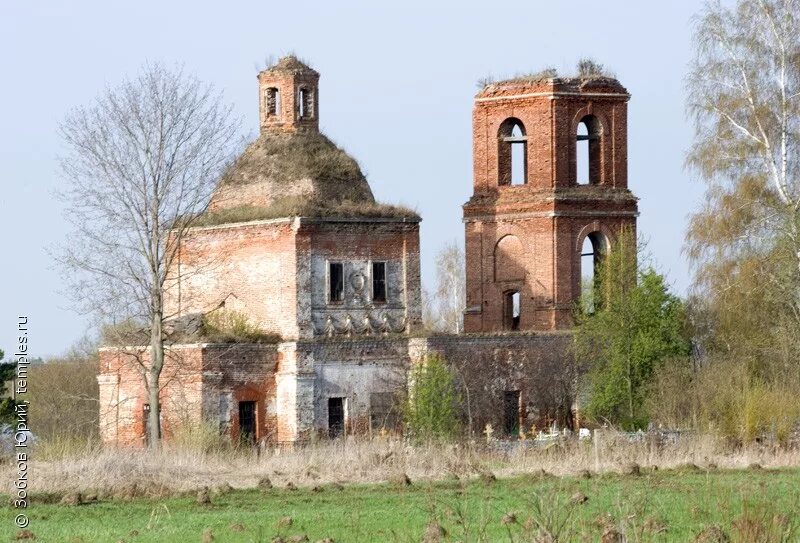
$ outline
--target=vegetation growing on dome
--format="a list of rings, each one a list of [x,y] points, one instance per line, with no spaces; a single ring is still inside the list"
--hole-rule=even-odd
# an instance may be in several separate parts
[[[234,163],[222,179],[221,184],[244,184],[260,178],[269,180],[276,183],[291,183],[303,178],[317,179],[340,184],[337,189],[343,199],[352,199],[353,195],[347,193],[358,186],[366,179],[359,166],[357,161],[323,134],[317,132],[273,133],[266,132],[259,136]]]
[[[368,218],[405,218],[411,220],[419,220],[419,215],[413,210],[404,206],[358,201],[313,201],[300,197],[286,197],[274,201],[271,205],[263,207],[251,206],[239,206],[206,213],[196,218],[192,226],[211,226],[299,216],[304,217],[317,217],[324,218],[339,217]]]

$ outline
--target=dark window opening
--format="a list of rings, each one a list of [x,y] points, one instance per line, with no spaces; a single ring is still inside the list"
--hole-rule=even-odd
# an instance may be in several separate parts
[[[601,171],[600,153],[601,147],[601,127],[597,118],[592,115],[587,115],[581,119],[577,127],[576,142],[576,182],[579,184],[596,184],[600,183]]]
[[[333,303],[343,302],[344,297],[344,278],[343,263],[331,262],[329,265],[329,301]]]
[[[386,302],[387,298],[386,279],[386,262],[372,262],[372,298],[374,302]]]
[[[503,429],[505,434],[509,436],[518,436],[520,429],[520,391],[506,391],[504,394],[504,422]]]
[[[374,393],[370,394],[370,426],[372,431],[381,431],[379,430],[395,431],[399,428],[400,422],[400,417],[394,401],[394,395],[390,392],[384,393]]]
[[[338,397],[340,398],[328,398],[328,420],[329,438],[335,438],[339,437],[344,434],[345,424],[345,419],[344,398]]]
[[[313,93],[308,89],[304,87],[299,89],[298,96],[299,117],[302,119],[309,118],[313,118]]]
[[[500,127],[498,136],[499,140],[498,157],[498,184],[503,185],[521,185],[527,183],[527,138],[523,124],[518,119],[510,118],[503,122]]]
[[[150,445],[149,419],[150,415],[150,405],[151,404],[147,403],[143,405],[142,415],[143,417],[143,425],[145,445],[148,446]]]
[[[602,300],[601,296],[599,274],[603,256],[606,250],[603,236],[598,232],[593,232],[586,236],[581,249],[580,258],[580,292],[583,310],[588,314],[593,314],[601,305]]]
[[[505,329],[514,331],[519,329],[521,310],[521,297],[519,291],[511,291],[504,294],[504,327]]]
[[[279,116],[280,110],[280,91],[276,88],[268,88],[265,93],[266,111],[268,117],[274,117]]]
[[[256,401],[242,401],[238,403],[239,417],[239,437],[240,441],[254,443],[256,438]]]

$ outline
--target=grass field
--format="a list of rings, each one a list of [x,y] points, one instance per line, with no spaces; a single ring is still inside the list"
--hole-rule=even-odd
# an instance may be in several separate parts
[[[674,470],[643,470],[640,476],[610,474],[588,478],[551,476],[540,474],[504,479],[453,480],[430,483],[328,486],[290,490],[284,488],[235,490],[212,497],[211,505],[198,505],[195,494],[164,499],[111,500],[77,506],[35,503],[30,507],[30,530],[39,542],[270,542],[279,537],[284,541],[318,541],[328,537],[337,542],[420,542],[428,529],[428,541],[599,541],[605,532],[607,541],[623,541],[612,537],[615,531],[624,535],[627,541],[722,541],[697,535],[716,524],[734,541],[795,541],[798,537],[796,516],[800,510],[800,469],[707,470],[686,468]],[[3,540],[14,540],[18,531],[11,528],[12,509],[8,507]],[[580,492],[589,500],[581,502]],[[546,530],[552,538],[542,537]]]

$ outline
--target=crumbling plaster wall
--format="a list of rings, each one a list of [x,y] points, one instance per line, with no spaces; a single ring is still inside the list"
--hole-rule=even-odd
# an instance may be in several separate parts
[[[204,420],[217,425],[221,431],[234,437],[239,435],[238,401],[256,401],[256,438],[274,439],[276,435],[277,421],[276,389],[275,374],[278,363],[278,347],[274,344],[210,344],[203,347],[203,358],[202,415]]]
[[[328,428],[328,398],[346,398],[347,426],[349,432],[366,433],[369,429],[372,394],[389,394],[400,397],[405,390],[410,363],[408,338],[378,338],[323,340],[306,343],[304,347],[314,352],[315,363],[314,428],[324,434]]]
[[[297,283],[295,235],[298,223],[296,219],[278,219],[192,229],[184,241],[178,265],[179,271],[174,274],[181,280],[170,288],[165,302],[167,315],[173,316],[212,311],[222,303],[246,315],[254,325],[288,339],[297,338]]]

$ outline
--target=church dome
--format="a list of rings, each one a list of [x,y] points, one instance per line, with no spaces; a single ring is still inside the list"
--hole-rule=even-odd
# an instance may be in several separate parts
[[[210,206],[211,211],[247,206],[260,208],[291,207],[302,204],[303,208],[308,209],[344,202],[374,204],[375,200],[369,185],[356,160],[318,131],[296,132],[280,132],[264,131],[238,158],[222,179],[215,193]]]

